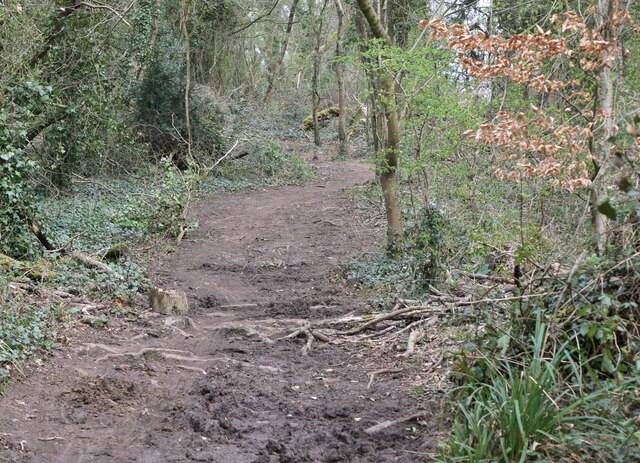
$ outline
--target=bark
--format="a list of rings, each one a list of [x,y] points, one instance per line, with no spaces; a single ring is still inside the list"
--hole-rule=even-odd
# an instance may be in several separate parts
[[[387,74],[380,77],[381,95],[383,110],[385,116],[387,133],[385,144],[384,158],[379,164],[381,186],[384,198],[387,221],[387,233],[389,250],[397,249],[403,233],[403,225],[397,181],[398,150],[400,142],[400,123],[395,96],[395,88],[393,77]],[[387,45],[392,46],[392,41],[371,4],[369,0],[357,0],[358,5],[365,18],[374,37],[385,41]]]
[[[283,62],[286,54],[291,35],[296,11],[299,0],[293,0],[292,4],[290,8],[288,21],[284,39],[279,57],[275,64],[272,75],[265,98],[265,102],[269,102],[271,100],[279,79]]]
[[[190,99],[191,77],[190,37],[188,29],[188,5],[187,0],[181,0],[180,6],[181,10],[180,12],[181,26],[184,39],[185,53],[185,79],[184,100],[185,122],[187,137],[188,152],[190,156],[193,142],[190,112]]]
[[[344,27],[345,13],[341,0],[334,0],[336,6],[338,18],[338,23],[335,54],[336,60],[334,66],[338,89],[338,106],[339,110],[338,123],[339,149],[339,155],[345,158],[349,156],[349,145],[348,134],[346,124],[346,103],[344,77],[344,66],[341,60],[343,56]]]
[[[313,70],[312,81],[312,115],[314,127],[314,143],[317,147],[321,146],[320,131],[320,127],[318,121],[318,112],[320,108],[320,97],[318,89],[320,69],[321,65],[321,46],[323,26],[324,14],[328,1],[329,0],[323,0],[322,6],[319,13],[317,21],[312,20],[312,24],[314,43]],[[315,14],[312,10],[310,14]]]
[[[596,165],[596,170],[590,196],[590,204],[592,215],[592,227],[596,250],[600,254],[605,253],[607,242],[607,229],[608,221],[605,215],[598,210],[598,206],[606,199],[607,171],[610,151],[612,147],[609,138],[615,134],[614,114],[615,110],[614,95],[617,55],[618,46],[611,47],[605,58],[606,62],[600,72],[598,95],[598,103],[604,115],[603,128],[603,141]],[[600,26],[604,39],[610,42],[617,43],[618,39],[617,27],[613,22],[615,14],[619,9],[619,0],[599,0],[597,11],[600,21]]]

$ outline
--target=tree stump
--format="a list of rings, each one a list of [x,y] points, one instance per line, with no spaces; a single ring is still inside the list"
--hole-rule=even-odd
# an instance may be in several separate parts
[[[167,315],[185,315],[189,310],[187,296],[184,291],[174,290],[167,290],[159,288],[152,288],[149,293],[149,302],[153,311]]]

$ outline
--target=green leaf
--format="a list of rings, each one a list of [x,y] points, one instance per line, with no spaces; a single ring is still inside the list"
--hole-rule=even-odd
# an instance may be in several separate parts
[[[620,188],[623,192],[628,193],[630,192],[633,186],[629,178],[624,177],[626,178],[621,179],[619,183]]]
[[[598,207],[598,211],[602,214],[606,216],[608,218],[615,221],[617,218],[617,212],[615,208],[610,204],[609,200],[604,201],[606,202],[601,203]]]

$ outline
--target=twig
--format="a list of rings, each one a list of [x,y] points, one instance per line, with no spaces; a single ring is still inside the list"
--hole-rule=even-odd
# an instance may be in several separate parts
[[[458,273],[467,277],[479,280],[486,280],[501,283],[509,284],[513,283],[513,278],[507,278],[498,276],[490,275],[479,274],[463,271],[459,271]]]
[[[393,426],[417,419],[425,417],[427,413],[423,411],[396,420],[388,420],[380,423],[374,426],[370,427],[365,430],[365,433],[370,435],[375,434],[389,427]]]
[[[78,6],[82,5],[86,6],[90,8],[101,9],[105,9],[110,11],[116,15],[123,22],[129,27],[131,27],[131,24],[121,15],[122,14],[112,7],[108,5],[102,4],[94,4],[87,2],[79,2]]]
[[[239,143],[240,139],[237,139],[234,145],[220,158],[208,169],[210,170],[214,169],[218,165],[233,152]]]

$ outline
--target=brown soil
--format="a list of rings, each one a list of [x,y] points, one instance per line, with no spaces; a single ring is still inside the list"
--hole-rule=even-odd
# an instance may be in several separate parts
[[[155,279],[162,287],[186,290],[192,307],[189,317],[166,317],[146,311],[136,317],[110,322],[110,329],[76,328],[70,341],[48,358],[30,364],[25,377],[7,388],[0,402],[0,461],[33,462],[249,462],[405,462],[430,461],[436,427],[427,416],[396,424],[369,435],[365,430],[382,422],[410,416],[427,407],[413,395],[405,374],[384,374],[368,389],[369,373],[384,367],[379,357],[366,346],[346,341],[338,344],[314,343],[308,356],[301,353],[306,338],[279,340],[305,322],[367,311],[366,303],[350,295],[335,275],[337,266],[372,247],[381,232],[363,224],[343,190],[373,178],[369,167],[356,163],[318,162],[318,180],[299,186],[218,196],[198,203],[192,212],[201,225],[191,238],[185,239],[177,253],[163,256],[152,265]]]

